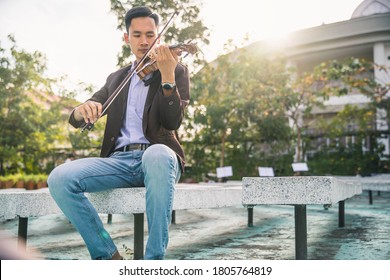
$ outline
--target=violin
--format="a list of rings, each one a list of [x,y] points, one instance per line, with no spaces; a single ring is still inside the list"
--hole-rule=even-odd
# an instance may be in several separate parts
[[[152,52],[148,54],[148,55],[144,61],[144,62],[139,68],[136,72],[140,79],[144,79],[144,77],[153,72],[157,70],[158,70],[157,64]],[[190,43],[179,43],[172,45],[169,46],[169,49],[176,51],[179,56],[182,52],[186,52],[187,54],[183,57],[185,57],[190,54],[192,55],[196,53],[198,50],[196,43],[192,43],[188,42]]]

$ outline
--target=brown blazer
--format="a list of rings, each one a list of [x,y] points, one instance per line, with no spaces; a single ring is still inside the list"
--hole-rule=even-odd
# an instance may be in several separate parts
[[[188,105],[190,97],[190,85],[188,69],[179,63],[175,70],[176,87],[173,92],[169,97],[165,97],[162,92],[161,81],[161,75],[158,70],[153,73],[145,105],[143,117],[143,131],[146,138],[151,144],[164,144],[171,148],[178,156],[181,163],[182,171],[184,170],[185,158],[184,152],[175,134],[175,130],[179,128],[183,119],[185,107]],[[107,119],[101,151],[101,157],[108,157],[113,150],[121,128],[125,114],[129,86],[129,82],[109,107],[107,111]],[[131,67],[130,65],[115,72],[109,75],[104,86],[89,99],[103,104],[124,79]],[[83,121],[77,122],[74,118],[74,110],[69,117],[69,123],[76,128],[83,126],[86,123]]]

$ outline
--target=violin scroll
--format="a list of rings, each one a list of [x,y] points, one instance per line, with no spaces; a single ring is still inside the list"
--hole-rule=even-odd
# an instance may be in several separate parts
[[[186,55],[190,54],[192,55],[196,53],[199,50],[196,43],[179,43],[169,46],[170,49],[179,49],[179,50],[187,53]]]

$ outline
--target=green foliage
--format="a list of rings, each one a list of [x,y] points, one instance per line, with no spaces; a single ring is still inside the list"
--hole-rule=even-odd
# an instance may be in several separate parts
[[[368,175],[372,173],[388,172],[388,159],[383,154],[384,148],[380,141],[381,137],[389,137],[389,122],[390,117],[388,92],[390,87],[389,80],[388,69],[363,59],[349,58],[342,61],[332,61],[320,64],[313,72],[322,77],[325,86],[323,91],[330,95],[341,96],[351,92],[361,93],[367,97],[369,101],[363,104],[353,105],[347,105],[331,118],[316,118],[316,126],[317,140],[327,138],[328,144],[322,146],[316,154],[309,159],[310,173],[318,175],[328,174],[339,175]],[[319,144],[312,139],[308,139],[306,145],[312,149]],[[384,124],[378,129],[378,124]],[[379,71],[375,76],[374,71]]]
[[[342,95],[350,91],[356,91],[361,93],[371,100],[370,107],[378,109],[382,109],[387,113],[382,115],[382,119],[388,126],[390,123],[390,99],[388,94],[390,91],[390,70],[389,66],[379,65],[369,61],[352,57],[342,61],[332,61],[324,63],[317,68],[317,71],[322,71],[323,75],[328,79],[338,80],[342,84],[338,87],[339,91],[338,94]]]
[[[39,188],[47,187],[47,177],[49,177],[45,174],[24,174],[18,173],[16,174],[8,175],[4,176],[0,176],[0,189],[11,188],[27,188],[28,183],[32,183],[34,185],[31,187],[36,189]]]
[[[247,52],[243,49],[237,49],[234,54],[220,56],[217,60],[206,66],[192,78],[192,98],[188,112],[188,117],[181,132],[182,138],[187,139],[191,143],[184,143],[192,175],[199,180],[202,174],[215,171],[216,167],[233,165],[233,179],[241,179],[244,175],[258,174],[257,167],[260,163],[264,166],[272,166],[279,170],[285,170],[284,161],[277,159],[288,158],[292,162],[290,147],[291,131],[285,113],[274,99],[287,83],[289,77],[286,73],[284,63],[282,59],[268,60],[264,54]]]
[[[385,172],[386,170],[382,169],[380,161],[380,155],[381,151],[377,149],[370,153],[364,153],[362,150],[361,143],[357,144],[352,144],[348,146],[343,146],[328,148],[324,148],[315,155],[309,162],[309,175],[338,175],[353,176],[355,175],[368,176],[375,173]]]
[[[58,88],[58,80],[51,79],[45,76],[46,62],[44,55],[39,52],[30,53],[17,47],[14,37],[8,36],[12,46],[8,49],[0,48],[0,125],[2,129],[0,136],[0,174],[4,175],[21,172],[25,174],[38,173],[48,173],[60,161],[64,161],[59,157],[68,150],[80,149],[89,150],[92,144],[79,145],[78,141],[73,141],[74,148],[70,145],[68,137],[67,122],[70,111],[75,105],[75,100],[71,99],[72,93],[60,89],[61,97],[53,93],[52,86]],[[89,139],[93,136],[83,136]]]
[[[0,173],[5,174],[5,164],[9,170],[18,171],[22,168],[29,172],[36,172],[39,168],[39,157],[46,155],[50,147],[50,143],[54,143],[58,130],[54,129],[55,122],[51,114],[59,113],[58,108],[51,108],[48,110],[42,110],[42,106],[46,105],[44,98],[41,94],[42,90],[46,92],[50,95],[53,95],[50,86],[50,79],[46,79],[43,75],[46,68],[44,56],[40,52],[35,52],[31,54],[17,48],[14,38],[9,35],[9,39],[13,45],[8,51],[2,48],[0,50],[1,54],[0,75],[0,123],[2,128],[2,132],[0,136]]]
[[[74,151],[79,151],[79,154],[84,151],[85,152],[84,156],[96,156],[96,157],[100,155],[101,143],[101,139],[103,139],[103,135],[104,129],[106,122],[106,115],[99,120],[99,121],[95,123],[92,131],[88,133],[87,131],[80,133],[80,129],[76,129],[70,128],[68,132],[69,140]]]
[[[389,84],[378,82],[373,74],[374,69],[388,74],[387,69],[362,60],[351,58],[343,62],[334,61],[320,64],[311,72],[297,75],[296,70],[287,68],[283,60],[270,56],[264,56],[260,50],[248,53],[243,49],[236,49],[231,54],[221,56],[214,62],[204,67],[192,80],[192,98],[182,137],[188,141],[185,146],[191,168],[191,176],[199,179],[201,173],[213,172],[217,166],[233,166],[234,174],[233,179],[239,179],[244,176],[257,176],[257,166],[274,166],[276,176],[292,175],[291,164],[294,160],[303,161],[306,150],[317,151],[315,155],[308,158],[310,174],[321,175],[329,174],[342,175],[368,174],[385,171],[388,165],[383,154],[383,147],[379,139],[388,134],[388,130],[377,131],[376,123],[379,110],[385,110],[381,120],[390,128],[390,104],[388,96]],[[325,108],[324,102],[332,96],[344,95],[352,91],[358,91],[366,95],[371,101],[362,106],[348,105],[332,117],[313,117],[312,112],[313,108]],[[292,122],[292,128],[288,125],[287,118]],[[313,128],[315,132],[314,136],[309,133]],[[324,145],[325,138],[331,145]]]

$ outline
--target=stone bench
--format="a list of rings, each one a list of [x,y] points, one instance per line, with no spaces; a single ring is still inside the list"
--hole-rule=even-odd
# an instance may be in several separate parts
[[[373,191],[382,192],[389,192],[390,190],[390,174],[382,174],[384,175],[379,175],[367,177],[349,176],[343,176],[337,177],[337,178],[356,184],[360,184],[362,187],[363,191],[367,191],[369,195],[369,204],[373,204]]]
[[[62,213],[52,198],[47,188],[34,191],[28,191],[21,189],[9,189],[0,191],[0,220],[19,218],[18,233],[18,246],[25,247],[27,239],[28,218],[52,214],[58,214]],[[134,259],[142,259],[144,252],[144,223],[145,201],[145,188],[123,188],[103,192],[86,194],[99,213],[106,214],[134,214]],[[173,209],[176,210],[218,208],[243,205],[241,203],[241,192],[242,188],[241,183],[234,182],[232,183],[192,184],[179,183],[176,186],[175,196]]]
[[[296,259],[307,259],[307,222],[306,205],[329,205],[339,203],[339,226],[343,227],[345,223],[345,214],[344,201],[351,197],[362,193],[362,187],[360,184],[351,182],[333,177],[319,177],[315,176],[297,177],[244,177],[242,182],[243,186],[242,193],[242,202],[244,206],[248,207],[248,210],[256,205],[268,204],[287,205],[294,205],[295,227],[295,253]],[[253,214],[248,217],[248,226],[253,222]]]

